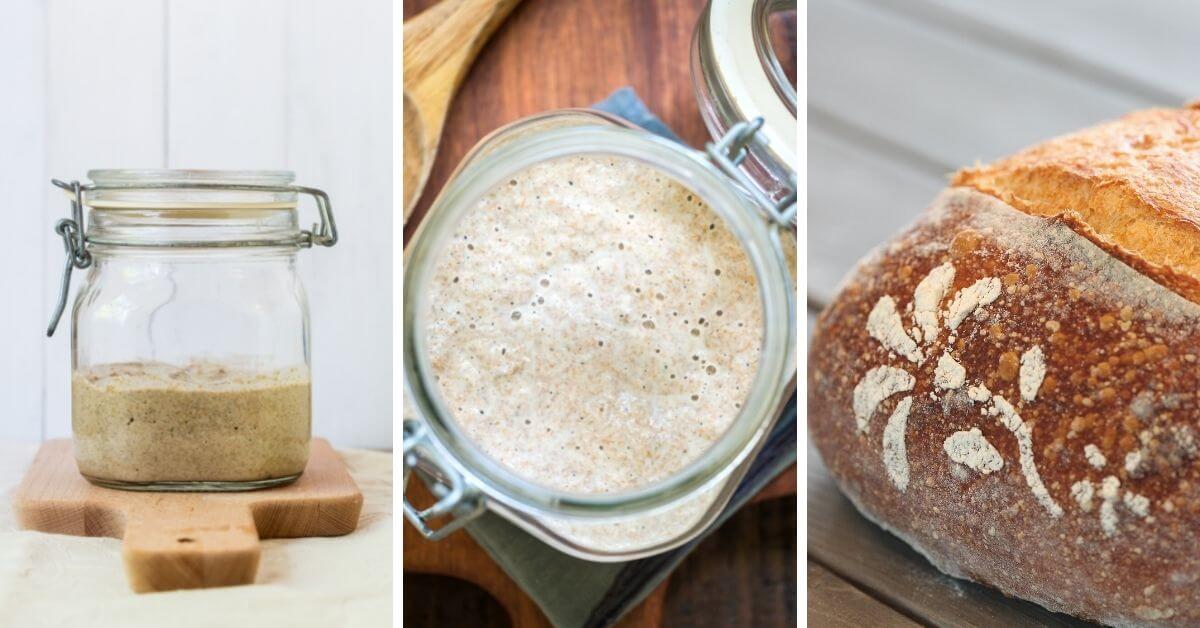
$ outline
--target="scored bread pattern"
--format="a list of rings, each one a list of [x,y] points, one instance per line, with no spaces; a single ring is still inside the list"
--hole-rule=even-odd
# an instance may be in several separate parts
[[[952,335],[968,317],[982,315],[983,310],[1001,295],[1001,283],[997,277],[983,278],[957,292],[945,310],[940,309],[956,274],[956,268],[949,261],[933,269],[916,287],[911,307],[914,325],[907,331],[894,299],[886,295],[880,298],[868,316],[867,332],[886,349],[918,365],[930,357],[927,353],[942,331],[942,321]],[[1033,456],[1032,433],[1013,406],[1000,395],[992,394],[981,382],[968,388],[968,398],[983,405],[982,413],[996,418],[1017,438],[1020,468],[1037,501],[1054,517],[1062,516],[1062,508],[1050,495],[1039,476]],[[916,379],[905,370],[891,366],[879,366],[869,370],[855,387],[853,407],[859,431],[866,432],[871,418],[882,401],[898,393],[912,391]],[[883,462],[892,483],[903,493],[908,489],[909,471],[904,432],[913,401],[911,394],[900,400],[888,420],[883,437]],[[1004,462],[998,451],[976,427],[968,431],[957,432],[946,439],[944,447],[951,460],[985,475],[1003,468]],[[1021,397],[1027,400],[1034,399],[1045,370],[1040,347],[1028,350],[1021,366]],[[938,359],[933,387],[944,390],[960,389],[966,384],[966,370],[946,350]]]
[[[999,298],[1003,288],[999,278],[985,277],[957,291],[943,310],[943,306],[957,273],[953,264],[946,262],[932,270],[917,286],[908,309],[913,324],[907,328],[895,298],[881,295],[867,317],[866,329],[869,335],[893,356],[899,356],[919,367],[935,355],[934,345],[944,329],[950,333],[946,347],[953,346],[959,327],[972,317],[983,318],[986,308]],[[911,478],[904,434],[914,401],[912,393],[917,378],[905,368],[889,365],[870,367],[854,388],[852,405],[858,432],[867,434],[871,420],[884,400],[905,392],[888,418],[882,437],[882,460],[889,479],[899,492],[906,492]],[[980,415],[993,418],[1014,436],[1018,450],[1018,467],[1036,500],[1053,519],[1065,513],[1043,483],[1035,463],[1032,431],[1008,398],[990,391],[981,381],[968,383],[968,373],[946,348],[937,358],[931,395],[936,400],[938,392],[965,389],[965,396],[980,407]],[[1110,537],[1118,531],[1118,504],[1143,520],[1149,517],[1150,500],[1127,489],[1122,495],[1120,479],[1110,474],[1097,484],[1086,478],[1072,484],[1071,495],[1083,513],[1098,509],[1101,529]],[[984,475],[1002,470],[1006,461],[977,426],[955,432],[945,439],[943,448],[950,461]],[[1023,403],[1034,403],[1047,371],[1045,355],[1040,345],[1031,346],[1020,357],[1018,394]],[[1092,466],[1104,467],[1104,456],[1090,443],[1083,454]],[[1140,463],[1138,451],[1126,457],[1128,467]]]

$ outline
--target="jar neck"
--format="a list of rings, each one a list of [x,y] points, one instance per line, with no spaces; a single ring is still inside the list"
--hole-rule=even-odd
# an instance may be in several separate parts
[[[264,246],[224,247],[193,245],[185,246],[92,245],[88,249],[93,261],[91,268],[97,270],[112,266],[119,266],[126,263],[162,265],[200,263],[209,264],[215,268],[224,265],[265,264],[290,266],[295,269],[299,247],[294,245],[284,246]]]
[[[275,242],[285,246],[301,237],[297,212],[294,207],[221,208],[93,208],[89,213],[88,243],[93,245],[162,247],[213,246],[268,246]]]

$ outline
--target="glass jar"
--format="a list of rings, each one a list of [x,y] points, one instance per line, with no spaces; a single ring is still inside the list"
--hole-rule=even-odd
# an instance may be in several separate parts
[[[780,62],[776,51],[781,43],[773,35],[781,22],[794,23],[796,0],[711,0],[703,11],[693,35],[691,69],[701,113],[710,132],[714,137],[721,137],[739,122],[761,118],[765,121],[761,132],[764,140],[749,147],[749,158],[744,166],[756,185],[777,201],[794,189],[798,135],[796,131],[796,89]]]
[[[485,137],[462,161],[432,205],[405,251],[403,344],[406,403],[412,418],[404,420],[404,484],[417,474],[438,501],[423,509],[404,498],[405,517],[427,538],[440,539],[489,509],[563,552],[593,561],[622,561],[666,551],[696,537],[721,512],[794,389],[796,326],[794,267],[795,175],[766,148],[767,136],[795,133],[795,119],[765,134],[763,117],[732,121],[702,153],[659,137],[606,114],[589,110],[558,110],[519,120]],[[579,413],[580,430],[531,429],[557,397],[575,394],[569,386],[524,384],[497,391],[483,360],[521,353],[511,373],[534,368],[540,373],[580,369],[579,386],[585,386],[606,337],[654,329],[666,327],[662,319],[627,320],[586,349],[571,337],[571,325],[539,318],[552,308],[571,312],[569,299],[591,299],[593,292],[574,284],[565,302],[551,292],[573,279],[542,271],[541,255],[576,267],[583,258],[594,261],[597,277],[614,269],[613,284],[629,283],[629,269],[588,249],[588,241],[627,253],[629,246],[605,241],[613,221],[592,213],[588,223],[572,223],[551,215],[532,232],[528,225],[541,219],[527,213],[495,218],[504,211],[542,198],[541,189],[563,195],[554,213],[583,215],[579,202],[601,188],[617,194],[654,186],[660,178],[676,183],[712,215],[702,221],[702,233],[722,229],[735,244],[754,282],[753,298],[759,331],[746,391],[722,427],[701,451],[673,458],[683,463],[677,468],[653,469],[612,491],[570,490],[587,483],[553,475],[565,468],[557,462],[530,458],[521,434],[532,440],[596,434],[594,442],[561,442],[562,451],[613,443],[632,448],[628,435],[603,431],[623,428],[628,412],[602,407]],[[501,330],[476,343],[477,325],[496,325],[493,307],[485,318],[470,318],[474,302],[446,298],[447,287],[500,278],[513,269],[531,273],[529,301],[511,301],[511,316],[501,307],[513,330],[523,321],[551,324],[545,341]],[[644,271],[648,281],[656,271],[679,286],[700,276],[680,273],[696,260],[678,258]],[[637,387],[652,344],[628,363],[629,386]],[[593,182],[623,168],[631,163],[630,179],[605,188]],[[751,155],[770,166],[771,179],[758,177],[746,158]],[[514,396],[526,407],[485,422],[495,407],[514,408]],[[459,264],[464,249],[496,260]],[[656,461],[666,440],[638,449]],[[629,299],[640,299],[654,291],[628,284]],[[462,407],[472,393],[494,405]],[[708,334],[703,318],[695,322],[692,337]],[[574,238],[572,242],[548,244],[544,234]],[[715,106],[705,90],[698,87],[702,108]],[[504,196],[511,190],[529,189],[525,197]],[[556,181],[547,173],[579,173]],[[611,289],[599,280],[594,296]],[[471,269],[450,278],[449,268]],[[667,246],[662,240],[641,240],[652,246]],[[506,441],[516,453],[500,451]],[[595,380],[612,375],[596,371]]]
[[[310,334],[307,297],[296,268],[296,253],[304,247],[334,245],[337,235],[327,197],[319,190],[294,186],[291,172],[164,170],[92,170],[87,183],[53,181],[72,196],[72,216],[56,225],[67,253],[59,305],[47,334],[52,334],[66,304],[71,270],[87,269],[72,309],[72,416],[74,452],[80,472],[92,483],[112,488],[142,490],[231,491],[277,486],[297,480],[307,464],[311,425]],[[322,223],[309,231],[299,229],[298,194],[311,194],[317,203]],[[82,208],[89,207],[86,228]]]

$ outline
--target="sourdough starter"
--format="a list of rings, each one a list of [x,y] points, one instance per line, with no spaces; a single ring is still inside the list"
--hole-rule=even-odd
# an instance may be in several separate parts
[[[432,368],[443,396],[460,427],[485,453],[527,479],[558,490],[593,494],[625,490],[666,478],[699,456],[722,436],[740,410],[756,373],[762,334],[761,304],[752,267],[738,241],[694,193],[658,171],[622,158],[575,156],[537,164],[493,190],[462,220],[451,244],[439,260],[429,298],[427,337]]]
[[[297,369],[261,372],[200,363],[182,368],[160,363],[107,364],[75,373],[72,384],[74,444],[78,466],[83,475],[104,480],[137,483],[155,482],[252,481],[283,478],[301,473],[308,460],[311,416],[311,389],[308,371]]]

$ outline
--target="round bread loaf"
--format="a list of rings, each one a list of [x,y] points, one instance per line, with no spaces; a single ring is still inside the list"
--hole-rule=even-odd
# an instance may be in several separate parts
[[[809,352],[809,422],[811,438],[842,490],[864,514],[909,543],[942,570],[1062,612],[1112,625],[1200,625],[1200,178],[1200,108],[1147,110],[1034,147],[992,165],[963,170],[913,225],[862,261],[816,324]]]

